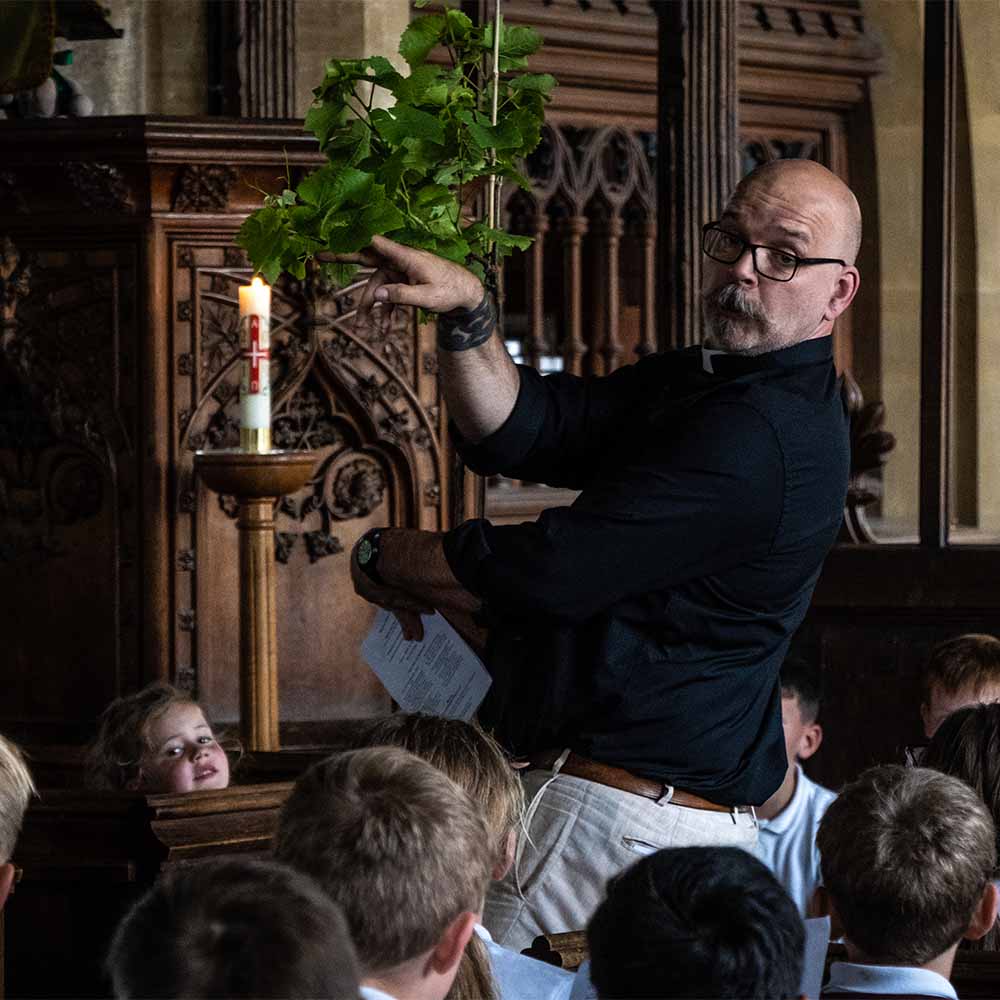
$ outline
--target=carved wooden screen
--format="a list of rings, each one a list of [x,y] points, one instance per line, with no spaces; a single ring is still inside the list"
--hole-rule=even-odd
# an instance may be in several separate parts
[[[513,0],[503,8],[508,22],[522,21],[539,27],[546,44],[532,62],[533,70],[552,72],[559,80],[541,145],[525,166],[533,187],[530,193],[508,188],[504,192],[504,219],[514,231],[535,237],[529,252],[509,258],[504,269],[503,331],[513,356],[546,371],[562,370],[576,374],[604,374],[657,348],[656,285],[656,122],[655,117],[657,17],[646,5],[629,5],[626,16],[611,0],[584,5],[565,0],[548,4],[532,0]],[[488,484],[487,511],[492,520],[503,522],[534,516],[543,507],[570,501],[574,493],[498,479]]]
[[[31,744],[80,743],[93,735],[95,718],[109,699],[159,677],[198,693],[209,715],[226,723],[237,717],[238,625],[237,539],[232,500],[209,492],[193,474],[194,450],[236,444],[237,289],[252,272],[232,240],[245,214],[260,204],[260,192],[283,182],[287,161],[294,176],[319,160],[312,140],[293,123],[192,119],[113,118],[39,123],[2,122],[11,150],[0,177],[0,235],[16,246],[0,263],[0,300],[4,319],[0,371],[0,618],[6,638],[0,661],[5,697],[0,728]],[[309,486],[280,504],[276,537],[280,708],[284,743],[321,741],[323,720],[387,710],[390,700],[360,657],[359,645],[374,612],[350,587],[348,557],[352,544],[369,526],[391,524],[442,530],[466,498],[450,491],[450,458],[437,386],[432,334],[402,310],[388,338],[356,334],[351,317],[360,285],[338,290],[316,280],[281,281],[273,289],[274,445],[314,451],[316,465]]]
[[[338,290],[317,279],[298,282],[281,279],[272,296],[272,371],[275,377],[273,432],[274,447],[315,452],[316,467],[308,488],[278,504],[276,537],[282,723],[287,724],[368,712],[389,702],[373,674],[355,655],[373,612],[352,594],[347,559],[354,542],[371,525],[400,524],[437,530],[443,527],[444,490],[441,413],[434,374],[434,354],[420,351],[411,313],[400,311],[390,337],[367,339],[353,331],[352,314],[359,286]],[[176,233],[169,238],[172,265],[178,494],[176,600],[178,681],[193,687],[226,719],[237,713],[237,567],[232,557],[236,498],[213,495],[193,475],[192,460],[195,449],[235,446],[238,442],[237,404],[238,360],[238,289],[252,274],[241,252],[229,246],[229,236],[207,242]],[[196,606],[206,625],[194,632]],[[336,685],[329,672],[336,665]]]

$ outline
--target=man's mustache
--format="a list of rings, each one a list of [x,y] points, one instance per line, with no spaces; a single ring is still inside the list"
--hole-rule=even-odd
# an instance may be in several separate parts
[[[738,314],[757,321],[765,321],[767,317],[765,312],[759,303],[753,300],[746,291],[736,284],[730,284],[703,294],[704,302],[712,309],[719,309]]]

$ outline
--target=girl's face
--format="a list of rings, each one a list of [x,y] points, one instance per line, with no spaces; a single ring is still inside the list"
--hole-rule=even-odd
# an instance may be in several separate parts
[[[192,702],[174,703],[149,723],[147,735],[150,748],[143,757],[138,786],[143,791],[161,793],[185,793],[199,790],[227,788],[229,782],[229,764],[226,755],[217,742],[199,706]]]

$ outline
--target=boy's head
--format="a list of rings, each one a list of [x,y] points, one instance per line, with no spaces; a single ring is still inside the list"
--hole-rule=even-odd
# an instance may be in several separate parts
[[[14,867],[10,862],[30,799],[36,793],[34,784],[19,748],[0,735],[0,909],[5,902],[10,892],[15,872]]]
[[[609,882],[607,897],[594,914],[587,931],[593,982],[600,997],[668,998],[711,997],[773,998],[797,996],[802,971],[804,928],[796,906],[766,866],[743,850],[727,847],[688,847],[661,850],[643,859]]]
[[[985,806],[972,790],[960,780],[925,768],[906,768],[894,765],[870,769],[844,788],[822,818],[817,837],[824,887],[841,922],[851,955],[869,963],[921,966],[944,954],[964,937],[980,937],[991,928],[996,916],[997,894],[991,880],[996,858],[994,824]]]
[[[276,857],[315,879],[343,909],[356,947],[365,981],[395,986],[404,996],[443,997],[447,992],[464,949],[479,916],[493,863],[493,852],[486,824],[471,798],[437,768],[400,748],[382,746],[339,754],[314,765],[297,782],[282,811],[275,838]]]
[[[344,918],[332,900],[306,877],[274,861],[224,859],[168,873],[143,897],[121,923],[114,938],[107,961],[116,997],[179,998],[183,997],[358,998],[359,978],[357,963]]]
[[[227,788],[229,781],[229,763],[201,709],[191,698],[168,684],[156,682],[134,694],[118,698],[109,705],[101,717],[99,734],[90,752],[90,773],[92,782],[99,787],[155,793],[183,793],[198,790]]]
[[[447,775],[479,805],[490,829],[494,848],[493,878],[502,878],[512,860],[517,828],[524,809],[523,787],[506,754],[496,741],[476,724],[459,720],[419,714],[396,713],[379,721],[365,736],[368,745],[391,745],[401,747],[429,762]]]
[[[823,729],[817,721],[822,697],[822,676],[819,666],[804,659],[788,658],[781,668],[780,679],[782,702],[782,720],[788,764],[791,768],[796,761],[808,759],[818,750],[823,738]]]
[[[970,633],[951,638],[935,646],[923,671],[921,681],[921,714],[926,738],[930,739],[947,716],[958,709],[974,704],[1000,701],[1000,640],[991,635]]]

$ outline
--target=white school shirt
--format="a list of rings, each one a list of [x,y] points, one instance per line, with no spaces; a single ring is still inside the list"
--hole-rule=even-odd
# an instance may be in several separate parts
[[[801,915],[805,916],[807,906],[817,886],[821,883],[819,851],[816,846],[816,834],[820,821],[828,806],[837,797],[835,793],[810,780],[797,763],[797,778],[795,791],[792,798],[784,810],[772,819],[758,819],[758,841],[756,854],[784,886],[799,909]]]
[[[590,978],[590,962],[588,958],[581,964],[576,973],[572,990],[569,1000],[599,1000],[598,994]]]
[[[574,981],[574,975],[553,965],[537,960],[496,944],[486,928],[478,924],[474,927],[476,933],[484,943],[489,954],[491,970],[500,1000],[568,1000]]]
[[[957,1000],[957,994],[948,979],[930,970],[911,967],[867,965],[836,962],[831,965],[830,978],[823,992],[852,993],[905,996],[938,997],[944,1000]]]

